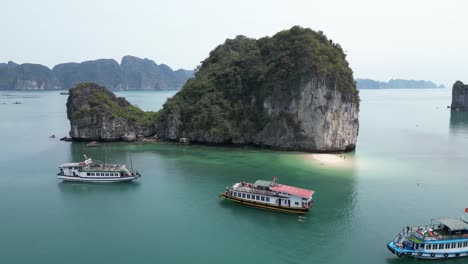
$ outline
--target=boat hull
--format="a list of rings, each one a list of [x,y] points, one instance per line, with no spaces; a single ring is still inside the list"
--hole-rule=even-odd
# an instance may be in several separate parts
[[[423,251],[413,250],[403,249],[397,246],[392,242],[389,242],[387,245],[388,250],[399,257],[404,257],[404,256],[417,258],[424,259],[439,259],[456,258],[467,257],[468,255],[468,251],[452,252],[433,252]]]
[[[241,199],[227,195],[224,193],[220,193],[219,196],[231,201],[232,201],[245,205],[258,208],[270,210],[279,212],[295,214],[306,214],[312,206],[314,204],[312,204],[310,208],[300,208],[286,207],[268,204],[266,203],[259,203],[251,201]]]
[[[90,177],[88,178],[72,176],[63,176],[61,175],[57,178],[63,180],[64,181],[73,182],[77,182],[98,183],[106,183],[123,182],[127,182],[132,181],[138,178],[138,176],[119,177],[111,178],[92,178]]]

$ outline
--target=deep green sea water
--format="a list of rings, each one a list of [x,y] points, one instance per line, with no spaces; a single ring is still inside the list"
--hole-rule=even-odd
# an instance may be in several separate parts
[[[446,89],[422,90],[361,90],[360,129],[356,152],[347,154],[346,167],[339,168],[314,161],[310,154],[252,149],[198,146],[185,146],[163,143],[114,143],[90,149],[82,143],[61,142],[57,139],[67,135],[69,127],[65,109],[66,97],[56,92],[28,92],[0,91],[0,263],[211,263],[423,263],[409,258],[399,259],[386,249],[386,245],[404,226],[428,223],[431,218],[448,216],[463,217],[468,206],[468,114],[450,112],[450,90]],[[218,193],[234,182],[244,180],[269,179],[278,175],[279,182],[315,190],[316,206],[308,213],[306,222],[300,222],[296,216],[246,207],[218,198]],[[102,160],[105,152],[108,161],[129,164],[129,153],[132,153],[133,165],[144,175],[139,181],[128,184],[72,184],[59,182],[55,176],[59,163],[82,160],[83,153]],[[144,110],[157,110],[173,92],[119,92]],[[467,259],[443,261],[445,264],[466,263]],[[54,133],[56,139],[49,138]]]

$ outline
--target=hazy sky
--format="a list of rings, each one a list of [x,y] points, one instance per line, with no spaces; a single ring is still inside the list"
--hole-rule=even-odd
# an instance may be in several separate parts
[[[81,0],[77,1],[57,0],[0,0],[3,21],[0,33],[0,62],[13,61],[20,63],[30,62],[44,64],[50,67],[62,62],[81,61],[100,58],[113,58],[120,62],[122,55],[133,55],[153,59],[157,64],[164,63],[175,69],[180,68],[192,69],[208,56],[209,52],[226,39],[241,35],[257,38],[297,25],[323,31],[327,36],[340,44],[347,53],[355,78],[368,78],[386,81],[391,78],[422,79],[450,85],[457,79],[468,81],[468,0],[395,0],[389,1],[367,0],[349,1],[275,0],[203,0],[185,1],[133,0],[129,1],[111,0]]]

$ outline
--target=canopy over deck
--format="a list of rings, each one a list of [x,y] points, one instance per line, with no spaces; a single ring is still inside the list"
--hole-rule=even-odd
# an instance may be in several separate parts
[[[457,231],[464,230],[468,230],[468,223],[462,220],[463,219],[449,218],[441,218],[437,219],[434,219],[432,220],[437,221],[443,224],[448,227],[450,231]]]

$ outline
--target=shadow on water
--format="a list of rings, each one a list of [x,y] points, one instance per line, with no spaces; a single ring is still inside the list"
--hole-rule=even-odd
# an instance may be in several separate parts
[[[134,182],[112,183],[113,184],[99,183],[90,183],[68,182],[59,182],[58,185],[60,192],[65,193],[76,194],[80,195],[84,194],[101,193],[121,193],[129,191],[134,191],[140,187],[140,183],[136,181]]]
[[[456,111],[451,111],[450,118],[450,133],[453,134],[461,134],[463,133],[468,135],[468,112]]]

